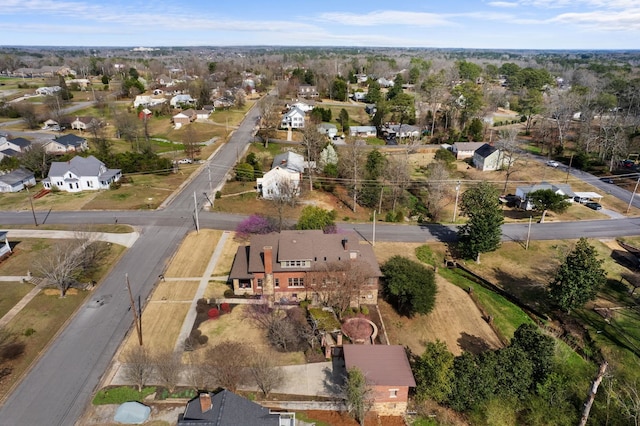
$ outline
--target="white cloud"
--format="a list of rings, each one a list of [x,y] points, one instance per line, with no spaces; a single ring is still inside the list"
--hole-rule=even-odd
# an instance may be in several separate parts
[[[514,8],[518,7],[518,3],[514,2],[498,1],[493,1],[488,3],[489,6],[504,8]]]
[[[405,25],[427,27],[452,25],[453,23],[447,20],[443,15],[420,12],[411,12],[387,10],[381,11],[374,11],[367,13],[361,14],[337,12],[320,13],[320,19],[326,21],[352,26]]]
[[[607,31],[640,31],[640,8],[632,10],[627,10],[619,13],[597,11],[585,13],[567,13],[559,15],[551,19],[550,22],[568,24],[586,27],[592,30]]]

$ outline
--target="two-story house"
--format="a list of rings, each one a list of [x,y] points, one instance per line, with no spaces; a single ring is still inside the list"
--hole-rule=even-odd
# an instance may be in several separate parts
[[[109,189],[111,183],[116,182],[120,179],[122,175],[120,169],[108,169],[103,163],[93,156],[84,157],[76,156],[67,162],[52,162],[48,176],[42,181],[44,189],[52,189],[56,188],[62,191],[71,192],[80,192],[86,190],[92,190]]]
[[[229,278],[233,285],[235,295],[260,295],[270,302],[294,302],[302,300],[323,301],[323,292],[329,291],[335,283],[327,281],[340,279],[338,272],[343,271],[343,275],[360,276],[362,281],[348,284],[356,288],[344,289],[351,293],[351,306],[377,303],[377,298],[379,279],[382,275],[373,251],[369,244],[360,244],[358,236],[353,232],[337,234],[326,234],[319,230],[308,230],[304,231],[287,231],[263,235],[252,235],[249,245],[239,247],[235,257]]]
[[[309,98],[317,98],[319,95],[319,93],[316,86],[312,85],[303,84],[298,87],[298,97]]]
[[[296,129],[305,127],[305,113],[301,110],[295,107],[284,114],[281,123],[281,128],[289,128]]]

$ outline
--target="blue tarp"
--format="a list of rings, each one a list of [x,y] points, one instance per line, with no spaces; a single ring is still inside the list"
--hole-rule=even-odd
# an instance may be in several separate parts
[[[148,418],[151,410],[151,408],[144,405],[138,402],[128,402],[121,404],[118,408],[114,417],[114,420],[120,423],[129,424],[141,424],[145,422]]]

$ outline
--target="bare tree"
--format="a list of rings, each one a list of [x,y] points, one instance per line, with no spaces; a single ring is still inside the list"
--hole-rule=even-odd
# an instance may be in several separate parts
[[[261,112],[261,120],[260,127],[257,134],[263,139],[266,147],[268,147],[269,139],[274,138],[281,121],[279,108],[276,97],[267,95],[262,100],[259,105]]]
[[[339,157],[338,168],[340,176],[352,181],[349,188],[352,193],[353,200],[352,209],[356,213],[358,195],[363,167],[364,161],[362,153],[355,140],[347,137],[347,145],[341,152]]]
[[[155,368],[153,358],[144,346],[136,346],[124,354],[124,359],[123,372],[125,379],[133,383],[137,386],[138,392],[141,392],[144,387],[152,376]]]
[[[184,372],[186,379],[194,390],[198,391],[206,388],[208,383],[208,378],[206,374],[206,370],[203,366],[204,360],[204,353],[199,351],[188,352],[189,363],[184,367]]]
[[[519,148],[517,136],[518,136],[518,128],[512,127],[508,129],[500,131],[500,138],[496,145],[502,153],[503,163],[502,167],[505,174],[505,181],[502,193],[506,193],[509,181],[512,175],[520,170],[519,166],[524,165],[523,162],[524,155],[523,151]]]
[[[237,89],[234,95],[234,102],[236,107],[238,108],[242,108],[246,103],[246,92],[242,89]]]
[[[156,353],[154,357],[154,363],[158,377],[162,385],[167,388],[170,393],[173,393],[179,381],[183,369],[180,352],[175,352],[169,349],[170,350],[163,350]]]
[[[184,132],[184,139],[183,141],[185,154],[189,159],[193,160],[196,156],[200,154],[200,147],[196,139],[196,135],[195,130],[192,125],[187,126]]]
[[[555,91],[550,98],[547,110],[551,113],[551,118],[555,123],[558,134],[558,139],[562,150],[565,148],[566,138],[569,131],[572,119],[575,112],[576,105],[575,98],[569,93],[565,91]]]
[[[410,183],[411,178],[409,168],[409,150],[406,151],[398,155],[390,156],[385,171],[386,178],[390,185],[391,189],[392,211],[395,212],[397,202],[402,200],[404,194]]]
[[[450,178],[449,169],[445,163],[440,160],[429,165],[428,170],[427,195],[425,203],[433,221],[438,222],[441,218],[445,206],[450,202],[451,194],[451,189],[449,179]]]
[[[82,252],[87,245],[86,241],[75,239],[70,240],[61,240],[44,255],[40,257],[34,262],[35,272],[44,278],[51,284],[57,287],[60,291],[60,297],[64,297],[68,289],[76,282],[82,272],[83,260]]]
[[[329,262],[325,264],[324,269],[315,273],[310,286],[323,305],[332,307],[336,312],[340,319],[346,312],[353,303],[358,304],[363,290],[368,284],[368,279],[371,274],[370,267],[364,261],[356,260],[341,260],[343,261]]]
[[[268,397],[271,391],[283,383],[284,379],[284,375],[281,369],[276,366],[272,357],[262,352],[258,352],[254,357],[250,367],[250,371],[253,379],[263,393],[265,397]]]
[[[310,184],[309,190],[312,191],[313,187],[312,175],[315,167],[319,162],[321,152],[326,144],[326,137],[320,133],[315,125],[309,125],[311,126],[306,126],[303,132],[303,137],[302,144],[305,149],[308,163],[309,184]]]
[[[132,148],[136,151],[139,151],[139,146],[137,146],[137,142],[140,135],[140,122],[134,115],[124,112],[115,114],[114,119],[114,123],[117,136],[124,139],[132,144]],[[136,146],[134,146],[134,142],[136,142]]]
[[[35,108],[33,104],[28,102],[20,102],[15,105],[15,109],[17,110],[25,124],[29,129],[34,129],[38,128],[38,117]]]
[[[238,386],[246,382],[248,375],[247,367],[250,363],[251,352],[249,348],[245,343],[229,341],[223,341],[214,346],[209,348],[206,353],[204,368],[215,384],[234,392],[237,390]]]
[[[283,177],[277,182],[278,191],[275,193],[270,195],[270,200],[275,208],[278,220],[278,230],[282,232],[284,225],[284,218],[287,211],[296,206],[300,192],[300,187],[297,181]]]
[[[46,152],[43,144],[36,144],[34,143],[29,150],[27,150],[21,154],[20,159],[22,166],[34,172],[35,175],[43,178],[47,176],[52,159],[52,156]]]

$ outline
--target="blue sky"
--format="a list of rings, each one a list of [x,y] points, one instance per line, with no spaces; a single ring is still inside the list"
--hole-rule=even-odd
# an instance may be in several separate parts
[[[299,0],[295,1],[219,0],[148,1],[130,0],[3,0],[0,9],[0,45],[106,46],[280,45],[309,46],[380,46],[403,47],[563,49],[640,49],[640,0],[440,0],[370,1]]]

